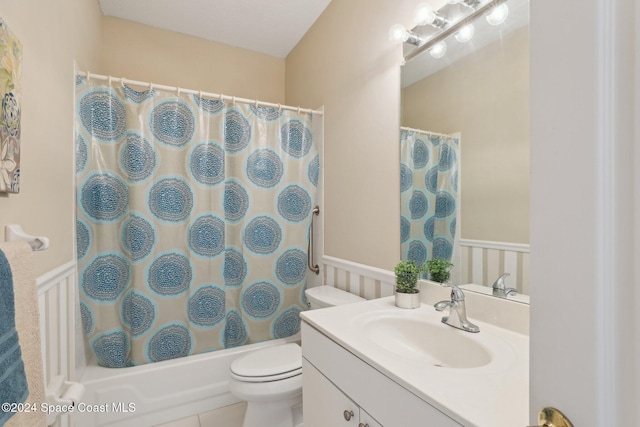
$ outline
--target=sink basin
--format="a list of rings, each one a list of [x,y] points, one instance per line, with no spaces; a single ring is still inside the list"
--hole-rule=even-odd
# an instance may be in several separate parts
[[[361,319],[364,337],[385,350],[403,358],[425,362],[437,367],[457,369],[465,369],[481,367],[490,363],[492,359],[490,352],[468,333],[450,327],[439,322],[391,315],[385,315]]]

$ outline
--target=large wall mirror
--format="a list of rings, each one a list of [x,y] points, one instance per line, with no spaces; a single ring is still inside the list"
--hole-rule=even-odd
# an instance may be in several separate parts
[[[401,253],[403,259],[413,259],[421,263],[433,257],[449,257],[455,265],[452,271],[452,283],[460,285],[475,284],[467,288],[491,294],[493,283],[504,273],[510,274],[504,280],[506,287],[517,289],[517,296],[509,295],[509,299],[528,302],[529,233],[529,0],[509,0],[504,3],[508,8],[507,19],[497,25],[491,25],[483,14],[473,21],[473,38],[461,43],[453,36],[446,39],[446,53],[425,51],[402,66],[401,151]],[[460,2],[450,2],[437,12],[446,17],[447,9],[468,7]]]

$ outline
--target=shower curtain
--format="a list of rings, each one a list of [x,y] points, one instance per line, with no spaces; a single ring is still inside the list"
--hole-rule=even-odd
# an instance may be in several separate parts
[[[319,158],[311,133],[311,115],[253,105],[228,102],[181,93],[152,90],[138,91],[131,87],[78,77],[76,83],[77,252],[83,328],[99,364],[108,367],[132,366],[293,335],[299,330],[299,313],[305,306],[303,291],[307,267],[306,247],[319,170]]]
[[[458,138],[427,132],[402,129],[400,138],[401,154],[401,258],[407,260],[413,260],[420,266],[433,257],[451,260],[453,251],[456,229],[458,178]]]

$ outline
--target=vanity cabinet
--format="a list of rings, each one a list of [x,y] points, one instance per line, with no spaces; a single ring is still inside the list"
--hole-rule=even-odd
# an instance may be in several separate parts
[[[303,359],[303,387],[304,393],[303,401],[304,427],[324,427],[328,426],[343,427],[383,427],[331,382],[318,370],[305,359]]]
[[[413,426],[436,427],[461,427],[461,425],[344,348],[303,320],[302,327],[303,370],[303,410],[305,427],[365,427],[406,427]]]

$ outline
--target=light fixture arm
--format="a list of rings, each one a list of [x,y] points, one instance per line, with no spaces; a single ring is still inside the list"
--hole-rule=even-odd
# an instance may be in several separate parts
[[[465,25],[473,22],[477,18],[486,12],[508,0],[492,0],[480,7],[464,18],[458,21],[442,31],[426,42],[407,54],[404,58],[406,62],[414,58],[427,51],[437,43],[444,40],[458,31]]]

